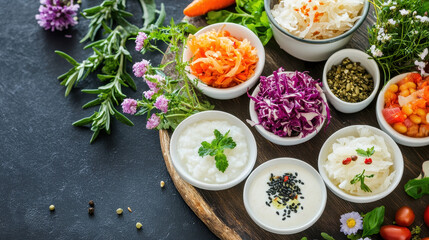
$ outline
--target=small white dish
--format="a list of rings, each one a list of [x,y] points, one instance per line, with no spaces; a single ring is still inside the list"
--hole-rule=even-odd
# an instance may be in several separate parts
[[[198,80],[196,85],[204,94],[212,98],[221,100],[232,99],[240,96],[247,92],[247,90],[253,87],[259,79],[260,74],[261,74],[265,64],[265,52],[264,47],[258,37],[250,30],[246,27],[233,23],[226,23],[218,23],[207,26],[198,31],[195,35],[196,36],[209,31],[214,30],[219,30],[221,29],[227,31],[234,37],[240,40],[245,39],[249,40],[252,46],[256,48],[259,60],[256,66],[254,75],[242,83],[233,87],[227,88],[217,88],[209,86],[202,82],[197,79],[198,78],[189,72],[188,73],[188,77],[192,80]],[[192,58],[192,54],[189,48],[185,47],[183,54],[183,60],[188,62]],[[189,65],[186,70],[190,70]]]
[[[323,82],[323,88],[329,102],[336,109],[341,112],[346,113],[354,113],[360,111],[368,106],[372,102],[376,95],[378,91],[380,84],[380,74],[378,64],[366,53],[356,49],[343,49],[330,56],[324,66],[322,82]],[[328,85],[327,79],[327,75],[332,66],[341,64],[342,60],[347,57],[354,62],[359,62],[367,71],[372,77],[374,82],[374,88],[370,96],[366,99],[360,102],[354,103],[350,103],[342,100],[336,96],[334,94],[331,90]]]
[[[354,33],[362,24],[365,20],[368,14],[370,6],[369,1],[365,1],[363,8],[361,11],[361,15],[360,19],[356,21],[352,28],[337,37],[320,40],[315,40],[303,39],[291,34],[281,27],[274,18],[271,12],[271,10],[278,1],[279,0],[264,0],[265,11],[266,11],[272,29],[274,38],[281,48],[292,56],[305,61],[316,62],[325,60],[336,51],[346,46],[351,39]]]
[[[326,185],[334,194],[343,199],[350,202],[359,203],[368,203],[377,201],[385,197],[395,190],[395,189],[401,181],[404,169],[404,163],[403,159],[402,154],[398,146],[392,138],[384,132],[377,128],[365,125],[354,125],[345,127],[337,131],[328,138],[323,145],[319,153],[318,160],[318,170]],[[324,162],[326,161],[328,155],[332,152],[332,148],[333,144],[337,141],[337,139],[349,136],[358,136],[358,127],[364,127],[368,128],[375,134],[383,137],[386,144],[393,158],[393,167],[396,172],[393,180],[389,187],[382,192],[373,195],[367,196],[358,196],[347,193],[342,190],[331,181],[328,176],[324,166]]]
[[[404,78],[408,73],[404,73],[396,76],[391,79],[383,88],[380,92],[377,99],[376,106],[376,115],[378,123],[381,129],[387,133],[398,143],[405,146],[414,147],[420,147],[429,145],[429,137],[420,138],[410,137],[402,134],[396,131],[391,125],[387,123],[382,113],[385,103],[384,99],[384,95],[387,89],[393,84],[398,82]]]
[[[284,157],[267,161],[256,168],[250,175],[246,181],[243,192],[243,198],[245,209],[254,222],[262,228],[270,232],[278,234],[292,234],[301,232],[312,226],[322,215],[326,205],[327,197],[327,193],[325,185],[319,173],[311,166],[307,163],[297,159]],[[282,214],[277,215],[275,211],[282,211],[266,205],[266,201],[269,201],[265,187],[271,172],[276,176],[280,176],[285,173],[293,173],[295,172],[299,173],[296,177],[306,183],[300,186],[302,194],[297,199],[303,208],[298,209],[297,213],[292,212],[289,219],[282,220]]]
[[[316,130],[302,138],[298,136],[290,137],[281,137],[267,130],[262,126],[258,124],[254,126],[259,133],[265,138],[273,143],[280,145],[285,146],[297,145],[305,142],[310,140],[320,132],[326,120],[327,113],[324,105],[322,114],[326,117],[323,121],[316,129]],[[259,122],[257,114],[255,110],[255,102],[252,100],[250,100],[249,107],[249,111],[251,120],[255,123]],[[260,84],[258,84],[254,90],[252,94],[253,97],[256,97],[260,90]],[[322,91],[321,95],[325,103],[327,103],[327,101],[324,93]],[[285,72],[288,73],[294,73],[292,72]]]
[[[180,123],[173,133],[170,142],[170,153],[173,165],[179,175],[188,183],[198,188],[208,190],[222,190],[230,188],[242,182],[249,174],[253,168],[257,157],[257,148],[255,139],[249,128],[238,118],[228,113],[220,111],[204,111],[190,116]],[[190,174],[187,170],[184,163],[180,160],[179,154],[177,150],[179,143],[178,143],[180,136],[189,125],[205,120],[225,120],[232,124],[232,125],[240,127],[245,136],[244,136],[247,142],[248,154],[248,159],[242,171],[238,176],[223,183],[208,183],[197,179]],[[213,165],[216,163],[213,160]]]

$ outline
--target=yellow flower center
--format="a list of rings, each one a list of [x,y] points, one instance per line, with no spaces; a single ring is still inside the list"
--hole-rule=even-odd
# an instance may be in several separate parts
[[[349,218],[346,223],[348,224],[346,225],[350,228],[353,228],[356,224],[356,222],[353,218]]]

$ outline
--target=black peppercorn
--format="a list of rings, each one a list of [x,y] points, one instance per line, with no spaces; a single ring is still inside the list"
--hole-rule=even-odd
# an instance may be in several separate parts
[[[94,207],[94,201],[92,200],[89,201],[89,206]]]
[[[89,215],[94,215],[94,208],[92,207],[91,206],[88,210]]]

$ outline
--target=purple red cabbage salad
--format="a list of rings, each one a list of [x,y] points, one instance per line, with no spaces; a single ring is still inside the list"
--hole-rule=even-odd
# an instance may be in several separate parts
[[[260,76],[260,90],[255,97],[248,95],[255,103],[255,110],[257,114],[259,123],[254,123],[260,125],[268,131],[282,137],[298,136],[302,138],[317,130],[317,127],[322,124],[326,118],[330,123],[330,111],[328,105],[322,97],[321,83],[315,80],[305,72],[284,72],[284,68],[280,68],[272,73],[274,74],[268,77]],[[323,113],[324,107],[326,110],[326,116]]]

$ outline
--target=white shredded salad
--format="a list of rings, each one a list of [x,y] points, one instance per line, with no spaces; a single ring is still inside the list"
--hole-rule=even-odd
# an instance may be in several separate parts
[[[275,4],[271,12],[277,22],[282,27],[290,33],[300,38],[318,40],[332,38],[337,36],[352,28],[356,20],[360,18],[360,13],[364,5],[364,0],[280,0],[279,4]]]
[[[395,175],[395,171],[393,169],[393,160],[383,137],[373,134],[370,129],[363,127],[358,128],[359,137],[350,136],[338,139],[332,146],[332,153],[329,154],[324,166],[325,169],[329,178],[334,184],[344,191],[350,194],[360,196],[366,196],[376,194],[384,191],[391,183]],[[369,175],[374,174],[374,177],[364,179],[365,184],[373,191],[371,192],[366,192],[361,189],[359,181],[352,185],[350,181],[358,174],[362,173],[365,168],[365,175]],[[360,148],[365,150],[374,146],[375,153],[371,156],[372,164],[365,164],[364,162],[366,157],[362,157],[357,154],[356,149]],[[353,155],[358,156],[357,161],[351,161],[349,164],[345,165],[341,161]]]

